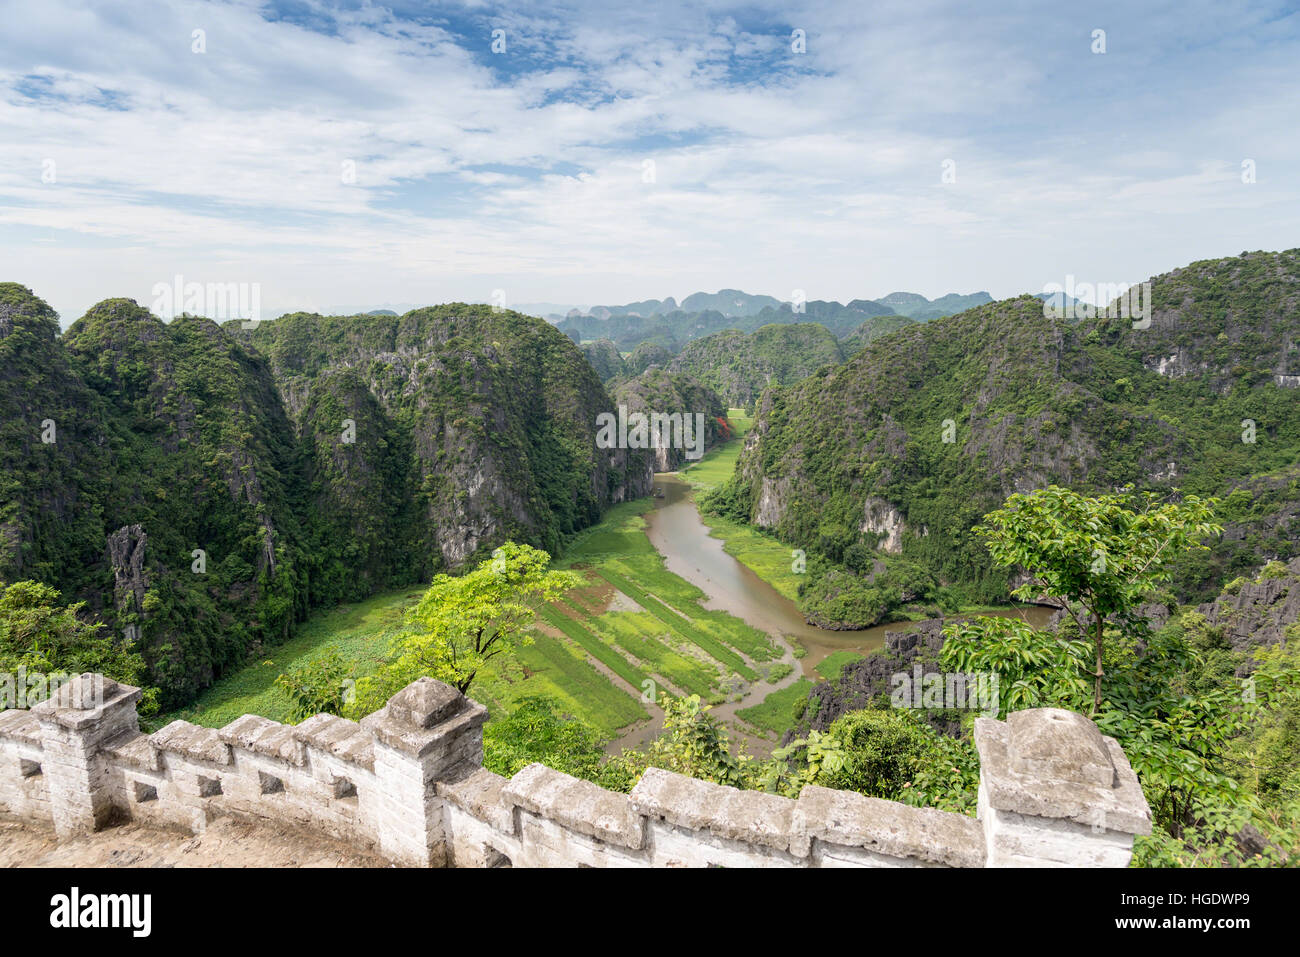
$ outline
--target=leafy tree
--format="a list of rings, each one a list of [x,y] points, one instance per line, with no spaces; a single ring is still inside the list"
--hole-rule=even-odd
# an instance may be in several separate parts
[[[1015,555],[1036,576],[1021,596],[1047,593],[1083,607],[1056,633],[1036,630],[1018,620],[980,618],[947,626],[940,662],[947,670],[995,672],[999,680],[999,717],[1020,709],[1052,706],[1081,711],[1090,706],[1099,728],[1122,745],[1151,805],[1157,833],[1138,842],[1134,860],[1149,864],[1261,862],[1284,852],[1254,829],[1261,824],[1284,842],[1294,843],[1293,815],[1269,812],[1244,783],[1242,751],[1252,758],[1258,753],[1243,745],[1254,733],[1262,740],[1277,740],[1257,732],[1265,715],[1286,716],[1295,706],[1296,673],[1283,649],[1266,653],[1250,685],[1239,687],[1222,637],[1193,612],[1152,634],[1133,612],[1167,572],[1167,563],[1216,528],[1207,520],[1211,503],[1195,501],[1160,508],[1147,497],[1140,512],[1128,507],[1126,492],[1091,500],[1057,488],[1030,496],[1015,496],[984,524],[1001,561]],[[943,773],[933,763],[917,775],[918,796],[932,794]],[[954,783],[964,780],[972,803],[976,778],[954,762]],[[1243,852],[1241,834],[1258,833],[1260,851]],[[1269,754],[1262,763],[1276,768]],[[968,742],[956,746],[974,753]],[[1104,690],[1097,682],[1104,668]]]
[[[293,702],[290,721],[299,722],[313,715],[320,713],[343,715],[352,699],[348,667],[337,652],[331,652],[292,669],[288,672],[277,677],[275,684],[288,695]]]
[[[443,681],[466,693],[483,667],[491,660],[533,642],[528,630],[540,605],[557,599],[581,583],[581,577],[573,572],[547,570],[551,558],[545,551],[509,541],[469,573],[456,577],[439,574],[407,617],[406,628],[395,640],[393,659],[376,678],[364,679],[366,696],[372,702],[376,693],[385,697],[418,678],[427,675]]]
[[[100,623],[82,620],[85,603],[60,604],[60,592],[49,585],[33,581],[20,581],[9,585],[0,584],[0,672],[16,672],[21,668],[30,674],[67,675],[94,672],[128,684],[143,686],[146,673],[145,661],[130,644],[116,640]],[[157,707],[157,688],[145,688],[140,707],[142,715],[153,714]]]
[[[549,696],[539,695],[520,699],[509,715],[489,722],[484,729],[484,767],[504,776],[511,776],[530,763],[539,762],[559,771],[590,780],[597,778],[603,755],[601,735],[595,728],[575,717],[563,713],[559,702]]]
[[[985,541],[996,564],[1024,568],[1032,579],[1012,593],[1023,599],[1052,599],[1067,609],[1094,644],[1094,685],[1092,714],[1101,710],[1106,623],[1113,616],[1130,634],[1142,624],[1134,613],[1138,604],[1172,575],[1170,562],[1182,551],[1199,548],[1201,539],[1223,531],[1212,520],[1217,500],[1188,495],[1180,502],[1162,503],[1154,492],[1136,496],[1129,490],[1092,497],[1053,485],[1027,494],[1013,493],[1002,508],[988,514],[975,531]]]
[[[864,710],[845,714],[832,723],[828,735],[839,743],[838,761],[821,758],[814,763],[810,752],[809,766],[816,769],[815,781],[823,786],[856,791],[863,794],[889,800],[899,799],[921,765],[923,758],[933,746],[934,732],[908,712],[900,709]]]

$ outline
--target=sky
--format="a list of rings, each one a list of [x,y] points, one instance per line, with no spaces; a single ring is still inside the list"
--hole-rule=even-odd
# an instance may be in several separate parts
[[[562,3],[181,2],[73,3],[62,0],[0,0],[0,277],[32,288],[70,323],[102,298],[127,297],[154,308],[174,281],[255,288],[263,319],[292,310],[335,312],[442,302],[609,304],[733,288],[790,300],[877,298],[898,289],[936,296],[986,290],[998,299],[1068,282],[1132,283],[1200,259],[1300,246],[1300,9],[1295,2],[1005,3],[848,2],[711,4],[614,0]]]

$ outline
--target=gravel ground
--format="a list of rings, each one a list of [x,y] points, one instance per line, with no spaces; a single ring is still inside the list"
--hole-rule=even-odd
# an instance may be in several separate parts
[[[0,817],[0,867],[275,867],[391,867],[383,858],[313,832],[266,823],[254,823],[223,817],[211,822],[202,835],[129,823],[64,842],[56,841],[52,826]]]

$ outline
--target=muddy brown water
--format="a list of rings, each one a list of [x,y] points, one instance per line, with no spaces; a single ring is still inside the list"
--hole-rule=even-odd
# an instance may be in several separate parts
[[[646,515],[648,537],[664,558],[668,570],[699,587],[708,597],[703,607],[726,611],[773,636],[796,642],[808,652],[799,662],[804,675],[814,680],[822,680],[814,668],[830,654],[843,649],[864,654],[882,648],[886,632],[908,630],[910,622],[895,622],[857,631],[831,631],[808,624],[793,602],[724,550],[722,540],[711,536],[694,503],[691,486],[674,473],[656,474],[655,487],[663,490],[663,497],[655,499],[655,508]],[[983,612],[990,616],[1018,616],[1037,627],[1044,626],[1054,610],[1033,605]]]
[[[814,668],[830,654],[843,649],[863,654],[882,648],[886,632],[907,630],[917,623],[897,622],[856,631],[831,631],[807,624],[796,605],[723,549],[724,541],[711,536],[695,505],[692,487],[675,473],[660,473],[655,476],[654,508],[646,513],[648,538],[663,557],[668,570],[698,587],[707,597],[700,602],[709,610],[724,610],[772,636],[783,652],[780,660],[793,666],[790,674],[776,682],[751,682],[737,699],[715,705],[711,713],[728,727],[755,757],[767,757],[777,743],[770,736],[756,735],[735,714],[805,676],[816,682],[823,680]],[[609,753],[646,746],[663,728],[663,714],[658,708],[650,708],[652,718],[629,729],[606,746]],[[1054,609],[1028,606],[987,612],[994,616],[1020,616],[1036,626],[1044,625]],[[804,647],[805,655],[799,660],[793,652],[796,645]],[[611,675],[611,680],[620,685],[626,684]]]

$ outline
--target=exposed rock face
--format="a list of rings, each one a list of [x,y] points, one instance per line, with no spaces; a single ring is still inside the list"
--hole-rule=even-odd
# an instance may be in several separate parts
[[[597,448],[596,419],[615,405],[575,343],[541,319],[486,307],[455,304],[411,311],[404,316],[327,317],[299,313],[261,324],[247,336],[255,348],[268,356],[285,406],[306,410],[318,379],[349,371],[372,393],[385,422],[357,422],[358,429],[392,424],[411,444],[413,493],[422,506],[414,534],[436,566],[457,569],[509,537],[557,552],[564,535],[593,523],[607,505],[649,493],[652,481],[651,457],[637,450]]]
[[[1256,252],[1226,259],[1196,262],[1153,279],[1153,305],[1148,326],[1126,327],[1120,344],[1140,357],[1145,368],[1169,378],[1205,377],[1216,392],[1223,393],[1231,389],[1244,368],[1268,371],[1275,385],[1285,387],[1285,377],[1300,377],[1300,352],[1296,347],[1300,334],[1294,319],[1300,311],[1300,250],[1275,253]]]
[[[872,703],[888,697],[892,689],[892,675],[909,671],[919,664],[924,675],[941,672],[938,657],[944,642],[942,631],[944,623],[943,619],[930,619],[917,624],[913,630],[886,632],[883,650],[846,665],[838,679],[819,683],[810,690],[809,700],[818,699],[815,714],[810,706],[800,726],[787,732],[782,742],[788,743],[812,730],[827,731],[835,720],[849,712],[869,707]],[[936,726],[939,730],[954,734],[958,729],[957,724],[938,718]],[[929,720],[932,712],[923,712]]]
[[[621,381],[614,389],[613,398],[622,415],[624,409],[630,421],[633,415],[646,416],[655,427],[655,416],[668,416],[657,424],[658,434],[651,427],[649,436],[652,446],[648,449],[656,473],[674,471],[702,456],[703,452],[726,437],[725,408],[714,391],[687,374],[670,372],[656,365],[633,379]],[[696,431],[701,424],[703,428],[702,436]]]
[[[1197,609],[1213,626],[1223,627],[1225,636],[1235,651],[1244,651],[1257,646],[1268,646],[1283,640],[1286,629],[1300,619],[1300,557],[1287,564],[1285,573],[1273,576],[1267,570],[1255,581],[1245,581],[1235,586],[1231,585],[1213,602],[1201,605]]]
[[[760,484],[759,496],[754,515],[754,523],[761,527],[768,528],[776,526],[780,521],[785,511],[784,498],[788,495],[789,483],[786,479],[773,479],[765,477]]]
[[[107,537],[107,550],[115,584],[115,604],[120,612],[138,614],[142,613],[145,594],[149,585],[149,579],[145,569],[145,547],[148,539],[142,526],[135,524],[118,529]]]
[[[864,520],[859,530],[864,533],[880,536],[878,547],[882,551],[895,554],[902,553],[902,537],[906,526],[901,512],[887,501],[874,496],[869,496],[864,506]]]

